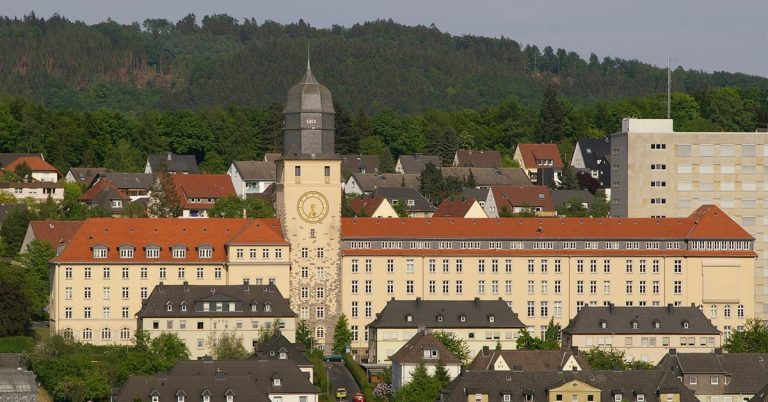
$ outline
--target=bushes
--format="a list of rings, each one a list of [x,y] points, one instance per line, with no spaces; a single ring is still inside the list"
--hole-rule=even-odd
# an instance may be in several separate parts
[[[31,351],[35,344],[35,339],[30,337],[22,336],[14,336],[8,337],[0,338],[0,353],[21,353],[27,351]]]
[[[326,394],[326,391],[332,389],[330,385],[326,370],[323,364],[322,358],[323,356],[320,350],[316,349],[306,352],[306,356],[310,362],[314,365],[313,369],[314,373],[313,380],[314,378],[314,385],[319,388],[321,401],[324,400],[332,400],[331,396]]]
[[[367,375],[357,362],[355,362],[350,355],[344,355],[344,362],[345,366],[349,371],[352,375],[365,397],[367,401],[374,401],[373,388],[368,379]]]

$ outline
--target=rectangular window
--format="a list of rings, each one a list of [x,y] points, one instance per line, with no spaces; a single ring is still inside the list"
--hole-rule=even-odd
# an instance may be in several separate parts
[[[456,280],[456,293],[460,295],[463,291],[463,281],[461,280]]]
[[[435,273],[436,271],[436,262],[434,259],[430,259],[428,263],[428,271],[431,273]]]
[[[413,294],[414,292],[414,282],[413,280],[410,280],[406,281],[406,293],[409,294]]]
[[[430,280],[428,284],[428,292],[431,294],[435,294],[436,292],[436,281],[434,280]]]

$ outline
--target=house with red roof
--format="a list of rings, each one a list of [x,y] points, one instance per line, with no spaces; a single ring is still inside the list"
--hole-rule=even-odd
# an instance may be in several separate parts
[[[29,243],[36,240],[45,241],[51,244],[59,255],[82,225],[84,221],[30,221],[24,238],[21,247],[21,253],[26,252]]]
[[[31,176],[34,181],[41,182],[56,183],[62,175],[56,168],[47,162],[40,155],[24,155],[15,159],[5,166],[1,167],[3,172],[14,172],[19,166],[26,165],[31,171]]]
[[[387,199],[383,196],[371,197],[362,196],[349,199],[349,206],[356,216],[363,217],[380,218],[384,217],[389,218],[398,217],[397,213]]]
[[[488,217],[497,218],[506,214],[534,213],[538,216],[556,216],[556,210],[555,205],[552,200],[551,190],[545,186],[492,186],[489,192],[486,200],[484,209]]]
[[[447,217],[470,218],[486,218],[488,217],[483,209],[475,199],[450,200],[446,199],[439,205],[437,210],[433,215],[433,217]]]
[[[513,160],[517,161],[523,169],[527,172],[532,183],[539,184],[551,184],[542,181],[545,177],[551,177],[554,185],[559,183],[564,164],[560,156],[559,150],[556,144],[518,144],[514,154]]]
[[[230,177],[226,174],[185,174],[183,175],[172,175],[172,180],[179,198],[182,210],[182,217],[203,218],[208,217],[207,211],[212,208],[218,199],[237,195]]]

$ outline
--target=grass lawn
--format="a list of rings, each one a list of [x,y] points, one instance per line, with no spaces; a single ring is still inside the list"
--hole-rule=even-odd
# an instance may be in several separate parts
[[[17,336],[0,338],[0,353],[19,353],[31,350],[38,341],[42,341],[48,339],[49,335],[49,330],[46,326],[45,328],[36,328],[32,336]]]

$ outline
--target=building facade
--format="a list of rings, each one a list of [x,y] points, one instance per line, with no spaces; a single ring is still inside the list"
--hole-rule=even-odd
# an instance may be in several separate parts
[[[672,120],[624,119],[621,133],[611,135],[611,216],[619,217],[677,216],[703,204],[716,204],[755,237],[755,249],[760,250],[754,273],[755,315],[763,319],[768,318],[768,256],[765,251],[768,246],[768,220],[762,217],[768,197],[768,170],[763,167],[768,164],[768,133],[751,132],[747,133],[721,132],[712,133],[698,132],[674,133]]]

